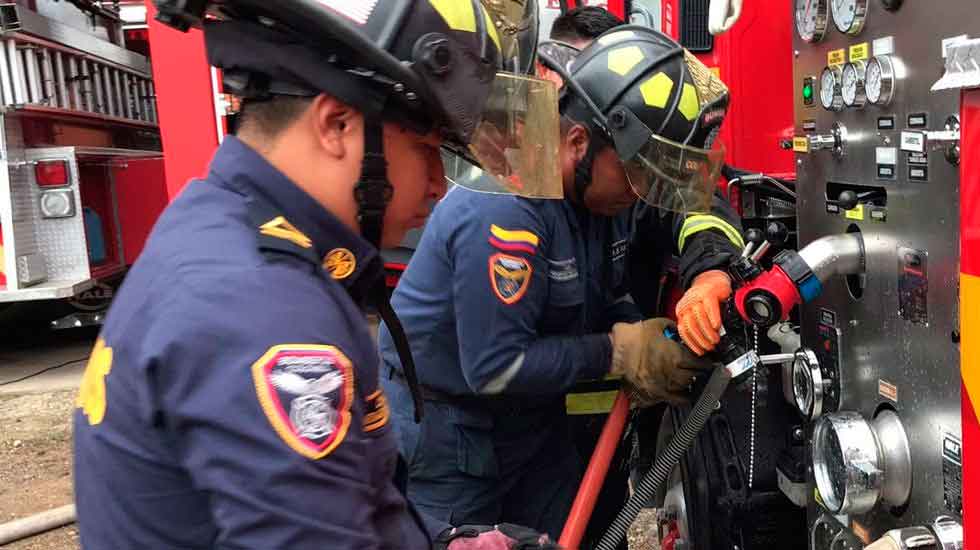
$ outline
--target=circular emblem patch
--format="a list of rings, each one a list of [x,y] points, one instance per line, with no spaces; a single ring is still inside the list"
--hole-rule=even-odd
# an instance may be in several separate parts
[[[325,258],[323,264],[324,269],[335,279],[344,279],[350,276],[356,270],[356,259],[353,253],[349,250],[345,248],[337,248],[330,251]]]

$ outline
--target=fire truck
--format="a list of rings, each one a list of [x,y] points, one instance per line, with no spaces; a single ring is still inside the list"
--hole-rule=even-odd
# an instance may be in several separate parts
[[[28,310],[57,327],[98,323],[118,281],[140,252],[153,222],[167,202],[154,87],[149,63],[145,20],[124,21],[133,6],[118,2],[35,0],[0,3],[0,93],[3,107],[0,111],[0,307],[23,314]]]
[[[754,270],[735,293],[738,314],[764,330],[747,342],[762,361],[749,379],[737,379],[702,419],[700,409],[659,407],[630,417],[628,437],[608,437],[614,446],[626,443],[635,498],[648,475],[665,475],[655,494],[637,505],[654,519],[630,539],[631,547],[699,550],[779,548],[822,550],[980,547],[980,470],[977,457],[980,441],[980,168],[980,43],[980,14],[973,0],[932,3],[891,0],[745,0],[740,19],[726,34],[709,34],[709,0],[610,0],[596,3],[626,19],[662,30],[694,53],[730,86],[733,102],[722,132],[731,169],[719,190],[739,212],[751,239],[743,257]],[[149,39],[155,50],[168,52],[153,64],[169,195],[174,196],[189,178],[200,176],[227,127],[227,102],[215,72],[206,64],[200,33],[181,34],[153,22],[149,7]],[[574,0],[542,1],[543,33],[556,15],[579,4]],[[615,549],[619,540],[582,541],[580,535],[568,547]],[[805,290],[790,275],[802,264],[814,278]],[[389,255],[392,283],[407,260]],[[693,418],[702,422],[695,432],[688,429]]]

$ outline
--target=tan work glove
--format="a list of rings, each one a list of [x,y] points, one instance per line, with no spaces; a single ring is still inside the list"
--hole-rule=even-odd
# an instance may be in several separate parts
[[[618,323],[614,325],[611,334],[613,353],[611,374],[623,376],[628,387],[633,390],[640,406],[648,406],[663,400],[675,405],[687,404],[690,399],[688,392],[696,377],[701,371],[710,370],[714,366],[708,361],[697,357],[682,346],[666,337],[664,333],[666,328],[676,326],[669,319],[657,318],[635,323]]]

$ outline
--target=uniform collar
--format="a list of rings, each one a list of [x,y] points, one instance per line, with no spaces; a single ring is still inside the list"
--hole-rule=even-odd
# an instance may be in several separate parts
[[[313,249],[328,273],[348,288],[354,287],[365,272],[370,271],[377,275],[379,254],[376,248],[351,230],[254,150],[234,136],[227,136],[217,151],[210,166],[210,174],[240,190],[256,202],[263,213],[259,219],[270,218],[260,223],[256,230],[264,234],[283,235],[291,241],[290,233],[298,241]],[[352,258],[355,265],[348,264]]]

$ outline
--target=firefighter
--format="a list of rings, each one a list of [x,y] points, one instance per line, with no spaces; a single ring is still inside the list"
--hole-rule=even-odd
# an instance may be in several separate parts
[[[403,468],[389,421],[389,404],[378,384],[378,358],[360,306],[381,287],[378,246],[398,244],[407,228],[422,224],[429,205],[445,192],[439,146],[462,148],[472,141],[502,60],[503,39],[480,3],[436,0],[351,2],[295,0],[194,3],[157,0],[161,20],[180,29],[202,25],[209,62],[222,69],[228,91],[244,99],[238,136],[228,137],[214,155],[206,179],[191,183],[163,214],[113,304],[84,374],[74,418],[75,489],[82,546],[95,549],[158,548],[488,548],[536,547],[545,540],[535,532],[510,526],[457,528],[419,515],[403,496],[399,479]]]
[[[578,380],[620,375],[647,401],[687,402],[687,389],[700,370],[710,366],[664,335],[671,322],[661,318],[643,320],[627,295],[627,219],[637,196],[663,210],[692,215],[707,211],[724,153],[709,146],[726,112],[728,89],[688,52],[664,35],[645,27],[614,28],[581,53],[573,64],[562,98],[561,161],[566,200],[560,202],[480,195],[456,186],[436,208],[414,256],[394,293],[392,303],[409,327],[408,336],[419,370],[427,414],[419,426],[412,422],[409,394],[389,333],[382,327],[379,344],[390,379],[384,380],[403,452],[409,462],[408,497],[423,511],[445,521],[478,522],[515,521],[556,536],[564,521],[581,474],[581,464],[568,433],[565,396]],[[549,69],[564,73],[563,63],[548,60]],[[676,241],[676,229],[663,236]]]
[[[598,36],[615,27],[624,24],[621,20],[607,10],[597,6],[581,6],[568,11],[557,18],[552,24],[549,35],[550,39],[568,44],[580,50],[585,48]]]

